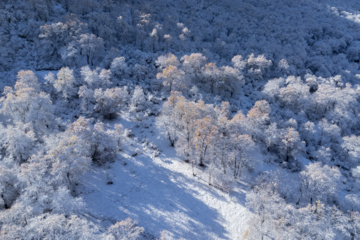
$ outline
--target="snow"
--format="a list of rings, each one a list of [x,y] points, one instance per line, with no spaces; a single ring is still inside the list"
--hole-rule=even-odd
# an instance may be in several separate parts
[[[129,217],[146,230],[141,239],[159,239],[162,231],[167,232],[170,239],[262,239],[250,229],[257,229],[268,238],[281,239],[342,239],[359,239],[360,217],[356,220],[352,215],[359,214],[360,104],[360,33],[360,0],[313,0],[291,1],[287,0],[195,1],[104,1],[100,0],[76,1],[39,1],[35,4],[15,0],[0,2],[1,35],[0,89],[19,83],[12,92],[8,87],[0,100],[0,156],[0,239],[42,238],[39,233],[51,239],[56,230],[50,219],[62,219],[88,236],[82,224],[73,226],[68,215],[75,214],[89,228],[95,224],[100,234],[116,236],[106,230]],[[191,103],[201,100],[206,104],[206,114],[196,119],[199,134],[206,117],[218,115],[222,101],[228,101],[230,112],[224,121],[219,118],[211,124],[235,141],[238,135],[248,136],[257,146],[251,153],[252,166],[245,169],[240,179],[235,180],[231,170],[222,175],[223,158],[210,156],[221,148],[214,143],[219,135],[212,135],[209,146],[214,147],[205,163],[210,169],[196,166],[194,176],[192,166],[177,155],[153,115],[161,113],[161,99],[166,100],[170,93],[166,78],[172,79],[171,89],[179,91]],[[92,144],[94,151],[81,151],[82,142],[74,142],[74,153],[63,158],[51,153],[63,150],[56,145],[66,141],[69,125],[81,117],[94,126],[110,138],[100,138]],[[71,173],[86,167],[72,167],[77,159],[86,154],[87,166],[93,163],[92,169],[78,180],[70,180]],[[209,170],[233,181],[230,192],[222,190],[217,176],[213,176],[213,185],[209,185]],[[121,150],[111,164],[97,154],[112,156],[121,138]],[[231,131],[233,117],[238,111],[242,111],[239,130]],[[177,136],[184,136],[181,116],[175,118]],[[233,154],[240,150],[236,145],[250,149],[249,143],[233,143],[228,150]],[[71,202],[86,202],[86,210],[69,207]],[[117,126],[113,136],[110,130],[116,123],[124,126],[124,133],[120,138],[121,127]],[[235,169],[232,155],[226,159],[229,169]],[[56,77],[66,66],[69,78]],[[68,172],[58,171],[60,162],[64,162]],[[72,237],[56,236],[67,239],[80,239],[74,230]],[[332,212],[337,207],[343,223]],[[30,79],[33,85],[19,84]],[[255,105],[262,102],[267,111]],[[323,213],[319,216],[317,207],[323,207]],[[56,78],[45,78],[51,72]],[[130,129],[134,136],[125,136]],[[118,113],[118,119],[108,120]],[[28,73],[17,75],[21,69]],[[198,155],[190,154],[190,161]],[[264,202],[271,208],[264,210]]]
[[[159,233],[164,230],[171,233],[172,237],[178,239],[240,239],[245,234],[247,227],[247,222],[251,214],[245,206],[245,195],[248,188],[246,183],[239,183],[230,194],[224,192],[207,184],[207,176],[203,175],[200,168],[195,169],[196,176],[192,176],[191,165],[178,158],[166,139],[156,132],[153,136],[140,128],[136,128],[137,123],[122,120],[121,123],[127,128],[131,128],[136,136],[124,143],[121,158],[106,168],[95,168],[83,178],[82,196],[88,207],[87,211],[99,219],[107,219],[104,223],[107,227],[115,222],[129,217],[138,221],[139,225],[145,228],[146,233],[152,236],[159,237]],[[140,144],[138,138],[141,134],[154,144],[163,151],[158,157],[154,157],[153,149],[145,144]],[[142,125],[151,124],[153,119]],[[133,156],[140,149],[141,154]],[[111,180],[114,184],[106,184]]]

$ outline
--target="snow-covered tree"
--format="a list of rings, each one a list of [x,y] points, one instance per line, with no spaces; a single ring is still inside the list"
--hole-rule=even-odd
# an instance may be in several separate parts
[[[178,91],[187,90],[188,84],[187,77],[183,71],[178,69],[175,65],[170,65],[165,68],[164,68],[162,72],[157,74],[157,79],[163,80],[163,84],[167,91],[173,91],[171,90]]]
[[[270,116],[271,110],[270,106],[268,102],[264,100],[260,100],[262,101],[257,101],[254,106],[247,114],[247,132],[251,133],[251,134],[255,141],[260,141],[258,140],[263,139],[264,132],[266,128],[266,127],[270,122]]]
[[[184,156],[186,161],[190,161],[194,162],[195,161],[193,153],[194,148],[193,147],[193,143],[195,131],[196,126],[195,125],[196,120],[200,118],[200,114],[196,104],[192,102],[188,101],[184,98],[180,98],[177,102],[175,109],[179,118],[178,120],[180,131],[178,136],[178,140],[175,145],[177,151],[180,155]]]
[[[221,85],[225,84],[224,83],[221,78],[221,72],[219,68],[217,67],[215,63],[208,63],[201,69],[202,87],[208,91],[212,93],[214,93],[215,89],[218,89]]]
[[[50,193],[53,195],[51,196],[52,200],[49,207],[54,214],[64,214],[68,216],[72,214],[81,213],[81,211],[85,209],[85,204],[82,198],[80,197],[76,197],[74,198],[71,194],[70,190],[66,187],[65,186],[61,186],[55,191]]]
[[[291,225],[293,230],[291,233],[290,238],[295,239],[332,239],[336,238],[335,232],[339,227],[339,229],[343,227],[341,222],[334,222],[332,210],[330,207],[328,207],[318,200],[313,204],[309,204],[302,208],[292,210],[287,218],[289,221],[289,225]],[[342,238],[341,234],[339,237]]]
[[[81,61],[84,63],[93,67],[95,62],[102,58],[103,49],[104,47],[104,43],[103,39],[93,34],[81,34],[79,40],[80,48],[79,52],[81,57],[86,61]]]
[[[198,160],[198,162],[200,166],[204,166],[204,161],[208,158],[209,152],[210,154],[212,153],[212,149],[215,144],[216,138],[218,134],[218,128],[214,124],[212,119],[208,116],[205,117],[205,118],[197,120],[194,124],[195,124],[195,133],[194,138],[195,152],[195,156]]]
[[[252,54],[248,57],[247,62],[247,71],[248,71],[247,75],[254,80],[262,80],[267,71],[272,65],[272,61],[267,59],[266,58],[264,55],[258,55],[256,58],[254,54]]]
[[[192,79],[196,82],[201,72],[201,68],[206,65],[205,64],[207,60],[207,58],[200,53],[192,53],[194,54],[184,56],[180,59],[182,63],[182,70]]]
[[[244,84],[244,78],[240,71],[236,68],[228,67],[230,66],[226,66],[221,68],[221,73],[220,78],[221,76],[221,81],[220,90],[225,91],[225,95],[228,91],[230,93],[230,97],[234,97],[235,96],[241,92],[241,89]]]
[[[322,165],[321,163],[318,162],[307,165],[305,170],[303,170],[300,174],[302,181],[302,197],[309,201],[311,204],[318,200],[325,202],[333,200],[336,198],[336,194],[338,190],[338,186],[341,176],[339,169],[335,167],[330,167],[326,165]]]
[[[53,129],[55,125],[54,109],[52,103],[48,94],[40,91],[38,82],[33,72],[29,71],[23,71],[19,72],[20,77],[15,85],[15,92],[11,87],[7,87],[4,92],[4,96],[1,100],[2,105],[1,109],[1,113],[12,120],[13,123],[29,124],[35,133],[37,138]]]
[[[14,88],[17,90],[29,88],[34,89],[34,91],[40,91],[40,85],[37,77],[33,71],[27,70],[22,70],[18,72],[17,76],[17,80]]]
[[[237,55],[232,58],[232,62],[233,66],[242,71],[246,66],[247,63],[245,59],[240,55]]]
[[[88,88],[84,85],[79,88],[78,94],[81,100],[81,108],[84,113],[90,114],[93,112],[96,101],[94,95],[94,91]]]
[[[300,77],[296,78],[292,76],[286,79],[287,86],[280,89],[279,94],[280,101],[288,108],[292,109],[293,111],[297,112],[301,111],[301,109],[305,110],[308,104],[308,99],[310,94],[309,89],[310,88],[306,85],[301,83],[301,79],[299,78]]]
[[[91,146],[89,142],[82,136],[78,136],[70,132],[72,131],[67,131],[63,139],[50,149],[45,157],[48,161],[52,162],[51,171],[52,176],[53,174],[54,184],[57,185],[65,185],[72,189],[74,184],[82,174],[86,173],[90,168],[92,160]]]
[[[226,174],[227,168],[229,164],[230,155],[232,143],[232,140],[230,134],[230,123],[227,117],[225,116],[221,116],[223,117],[219,117],[217,124],[219,133],[215,142],[215,155],[220,163],[220,165],[224,174]]]
[[[68,100],[69,100],[76,96],[77,92],[77,90],[75,86],[76,80],[74,76],[73,75],[73,70],[71,70],[67,67],[63,67],[65,68],[61,68],[57,74],[57,77],[54,81],[53,85],[57,92],[61,93],[64,98]]]
[[[234,178],[235,178],[239,177],[244,169],[245,168],[249,169],[253,169],[256,163],[255,156],[256,158],[255,151],[255,144],[250,135],[234,135],[231,137],[232,145],[232,149],[230,155],[231,162],[233,173]]]
[[[285,157],[285,161],[286,163],[290,161],[290,157],[291,158],[296,160],[299,154],[301,154],[304,150],[304,142],[301,141],[299,133],[293,128],[289,127],[291,128],[286,129],[283,134],[281,138],[282,138],[282,143],[281,147],[280,147]]]
[[[270,182],[263,182],[254,186],[252,190],[246,195],[246,202],[247,206],[253,210],[254,214],[249,221],[248,235],[250,239],[259,239],[263,240],[269,238],[276,238],[278,234],[277,231],[277,226],[281,225],[285,219],[282,218],[285,211],[286,204],[284,200],[280,196],[277,192],[276,187]]]
[[[111,63],[111,67],[110,68],[111,72],[117,79],[126,78],[129,72],[129,68],[125,60],[125,57],[117,57],[116,59],[115,57]]]
[[[159,57],[157,59],[155,63],[161,68],[159,69],[164,69],[170,66],[179,67],[180,63],[178,59],[174,54],[170,53],[166,54],[168,55],[162,55]]]
[[[42,25],[40,28],[40,32],[39,37],[41,40],[41,50],[46,59],[47,60],[54,64],[58,64],[57,62],[62,60],[70,65],[72,60],[77,62],[77,56],[78,50],[76,44],[77,38],[86,31],[86,25],[79,20],[76,15],[72,15],[63,22],[54,22],[56,23]]]
[[[141,86],[137,85],[134,90],[130,100],[129,112],[140,112],[145,110],[146,108],[146,97],[143,90]]]
[[[360,164],[360,159],[359,161],[360,155],[360,137],[352,135],[353,136],[347,136],[343,137],[343,142],[341,146],[343,149],[346,155],[347,156],[343,159],[345,160],[347,164],[346,165],[350,167],[357,166]]]
[[[166,134],[171,146],[174,147],[176,142],[178,138],[179,125],[180,115],[179,117],[175,108],[179,99],[180,98],[184,98],[184,97],[175,92],[172,91],[170,97],[169,97],[167,102],[164,103],[162,107],[161,114],[157,119],[158,125],[162,127],[163,126],[165,130]],[[183,102],[183,99],[179,100]]]
[[[89,88],[93,89],[106,87],[109,84],[106,82],[102,82],[102,78],[101,80],[98,71],[99,69],[90,70],[92,69],[88,66],[85,66],[81,68],[81,75],[84,81],[87,85]]]
[[[1,147],[5,150],[5,154],[9,157],[13,158],[17,163],[21,163],[25,161],[29,158],[32,153],[35,146],[37,140],[35,134],[31,128],[30,124],[24,124],[22,127],[20,123],[19,126],[15,126],[8,125],[6,129],[1,125],[1,131],[4,137],[1,143]]]

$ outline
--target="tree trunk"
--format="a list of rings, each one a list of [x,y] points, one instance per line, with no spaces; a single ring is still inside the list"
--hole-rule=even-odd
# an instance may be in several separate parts
[[[296,204],[297,205],[299,205],[300,201],[302,197],[302,187],[300,187],[300,196]]]
[[[173,139],[172,139],[169,131],[167,131],[168,133],[168,138],[170,142],[171,147],[174,147],[174,143],[175,143]]]
[[[226,174],[226,169],[225,156],[224,155],[226,154],[222,153],[221,162],[221,163],[223,167],[223,173]]]
[[[237,172],[236,168],[237,170],[237,160],[235,156],[234,161],[234,178],[236,179]]]
[[[204,166],[204,163],[203,163],[207,149],[207,144],[204,149],[204,151],[200,156],[200,160],[199,158],[200,161],[199,166]]]

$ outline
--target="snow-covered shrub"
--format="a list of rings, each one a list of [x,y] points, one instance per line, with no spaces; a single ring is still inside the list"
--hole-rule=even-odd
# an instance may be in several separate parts
[[[96,123],[94,126],[92,135],[91,139],[92,149],[92,160],[97,163],[102,164],[110,161],[110,162],[115,160],[115,157],[118,150],[119,149],[121,129],[120,124],[116,127],[115,131],[111,130],[105,130],[103,123]]]
[[[75,215],[53,214],[45,213],[29,220],[27,225],[23,226],[19,229],[23,236],[22,238],[40,239],[44,239],[48,240],[53,239],[57,239],[60,237],[66,239],[90,239],[88,240],[104,239],[106,236],[101,232],[100,228],[93,223],[86,219]]]
[[[60,186],[55,192],[54,190],[50,192],[51,196],[48,198],[52,200],[49,206],[50,209],[53,214],[64,214],[68,216],[72,214],[77,214],[83,212],[81,211],[85,209],[85,204],[82,198],[80,197],[73,197],[71,194],[70,190],[64,186]]]
[[[73,134],[86,141],[90,146],[90,156],[94,162],[100,163],[104,163],[108,161],[112,161],[114,156],[118,150],[121,139],[122,131],[122,126],[118,124],[114,125],[114,130],[106,129],[103,123],[97,123],[93,126],[90,125],[89,120],[82,117],[80,117],[77,121],[70,125],[68,131]]]
[[[209,184],[223,191],[223,192],[230,193],[233,191],[234,186],[234,182],[233,178],[229,175],[225,174],[217,169],[214,169],[211,174],[211,178],[209,175]]]
[[[112,119],[116,118],[117,114],[126,106],[128,98],[128,92],[126,87],[122,87],[124,88],[109,88],[104,91],[101,89],[96,89],[94,92],[94,96],[96,103],[94,108],[95,112],[99,113],[106,119]]]
[[[0,210],[6,209],[10,208],[16,199],[20,194],[18,187],[18,180],[17,176],[18,172],[16,168],[10,168],[4,164],[1,164],[0,167]]]
[[[80,176],[89,170],[92,162],[102,164],[109,161],[113,161],[119,148],[121,131],[121,125],[116,125],[114,130],[105,130],[104,123],[97,123],[93,126],[91,125],[89,120],[81,116],[76,122],[72,123],[66,131],[60,135],[59,140],[58,140],[51,144],[50,149],[44,157],[47,161],[51,162],[51,173],[56,184],[64,184],[71,187],[76,183]]]
[[[109,239],[114,240],[136,240],[140,239],[141,234],[144,232],[144,228],[137,226],[137,222],[129,218],[128,218],[124,220],[116,223],[109,227],[108,232],[107,230]]]

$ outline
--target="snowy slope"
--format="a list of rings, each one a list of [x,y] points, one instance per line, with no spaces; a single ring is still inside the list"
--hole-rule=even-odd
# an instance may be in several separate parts
[[[172,239],[271,239],[360,239],[360,97],[360,0],[272,0],[174,1],[164,0],[146,1],[74,0],[36,1],[0,0],[0,89],[15,85],[14,89],[6,88],[0,101],[0,239],[54,239],[53,234],[62,239],[96,239],[116,237],[117,224],[127,218],[135,219],[145,230],[141,239],[158,239],[163,231]],[[188,160],[205,160],[205,168],[196,166],[194,176],[192,167],[177,154],[162,131],[155,123],[157,114],[175,119],[173,128],[184,136],[186,118],[178,117],[184,112],[174,99],[174,108],[160,110],[161,100],[170,99],[170,90],[181,91],[180,101],[184,108],[201,112],[190,117],[198,134],[191,147],[200,153],[186,156]],[[232,180],[232,191],[228,192],[209,184],[209,169]],[[240,180],[234,180],[237,158],[245,149],[250,151],[239,158],[246,162]],[[201,134],[211,143],[202,148],[198,144]],[[124,125],[125,131],[110,131],[116,124]],[[48,73],[62,73],[60,77],[44,79]],[[178,151],[182,139],[173,136]],[[216,143],[223,136],[228,137],[223,146]],[[226,173],[222,175],[222,162],[228,163]],[[221,110],[222,101],[229,101],[229,106]],[[224,161],[223,152],[229,152],[231,156]],[[213,126],[215,130],[211,134],[205,131]],[[118,139],[123,142],[118,153]],[[82,219],[77,226],[72,219]],[[87,206],[83,212],[82,198]],[[108,119],[118,115],[118,119]]]
[[[106,219],[105,226],[128,217],[137,220],[140,226],[144,227],[148,237],[154,236],[158,237],[161,230],[166,230],[173,238],[194,239],[241,239],[246,230],[250,212],[244,206],[247,187],[239,183],[232,193],[228,194],[207,184],[206,177],[201,175],[202,169],[196,169],[196,177],[192,176],[191,165],[182,161],[176,157],[174,149],[168,147],[168,141],[162,137],[151,137],[148,132],[142,132],[141,128],[135,128],[136,123],[121,121],[124,126],[134,129],[135,137],[124,143],[121,159],[112,164],[107,168],[96,168],[83,179],[84,189],[83,197],[88,206],[87,210],[100,219]],[[154,150],[146,144],[139,144],[140,136],[147,137],[150,141],[157,145],[163,151],[158,157],[154,157]],[[135,152],[139,152],[138,156],[133,156]],[[153,136],[160,136],[156,132]],[[114,184],[107,184],[110,180]]]

